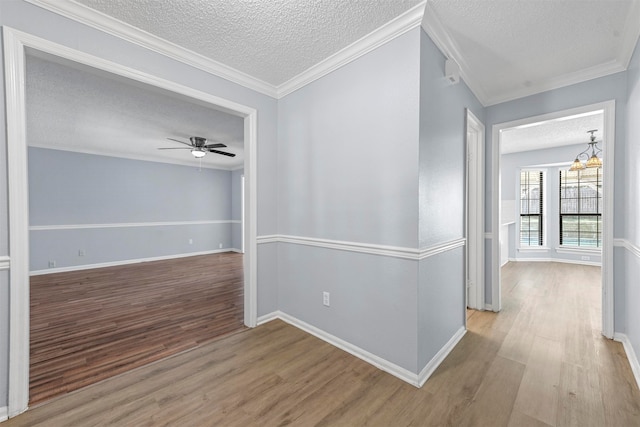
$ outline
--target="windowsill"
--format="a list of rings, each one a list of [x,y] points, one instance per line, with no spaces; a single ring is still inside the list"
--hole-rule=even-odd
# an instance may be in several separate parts
[[[555,247],[556,253],[571,253],[586,254],[601,255],[602,253],[601,248],[587,248],[581,247],[565,246]]]
[[[518,248],[518,251],[521,252],[547,252],[551,250],[551,248],[542,246],[538,247],[522,247]]]

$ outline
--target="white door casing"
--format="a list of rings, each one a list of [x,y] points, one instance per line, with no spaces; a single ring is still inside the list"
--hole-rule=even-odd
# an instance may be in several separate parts
[[[8,190],[10,271],[9,276],[9,363],[8,416],[13,417],[25,411],[28,407],[29,387],[29,278],[28,183],[26,131],[25,76],[26,49],[33,53],[49,55],[89,66],[118,76],[147,84],[203,102],[228,113],[244,118],[244,143],[245,155],[244,172],[246,188],[244,195],[245,216],[244,231],[244,296],[245,300],[244,321],[247,326],[254,327],[257,321],[257,185],[256,174],[257,111],[252,108],[96,57],[5,26],[3,30],[7,136],[7,162]]]

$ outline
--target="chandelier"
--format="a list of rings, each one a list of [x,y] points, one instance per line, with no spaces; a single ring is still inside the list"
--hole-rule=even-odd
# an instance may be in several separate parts
[[[591,134],[587,149],[577,155],[570,168],[571,171],[581,170],[585,168],[591,168],[602,167],[602,158],[597,156],[600,154],[601,156],[602,150],[598,146],[598,142],[595,141],[595,137],[594,133],[597,132],[597,129],[586,132]],[[586,164],[582,162],[581,158],[586,159]],[[589,150],[592,153],[589,157]]]

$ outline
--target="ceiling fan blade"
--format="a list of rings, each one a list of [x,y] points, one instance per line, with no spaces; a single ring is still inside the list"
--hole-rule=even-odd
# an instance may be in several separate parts
[[[208,149],[208,151],[214,153],[231,157],[235,157],[236,156],[235,154],[226,152],[220,151],[213,149]]]
[[[166,139],[171,140],[188,146],[193,148],[194,146],[192,144],[188,143],[172,138],[168,138]]]
[[[167,147],[163,148],[157,148],[157,149],[161,150],[165,150],[182,149],[193,149],[193,147],[172,147],[166,148]]]
[[[211,144],[208,144],[203,146],[203,148],[221,148],[228,147],[224,144],[220,143],[215,143]]]

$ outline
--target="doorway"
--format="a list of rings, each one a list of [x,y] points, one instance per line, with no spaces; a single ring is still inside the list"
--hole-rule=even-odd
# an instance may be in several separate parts
[[[503,133],[509,129],[520,129],[544,123],[589,115],[598,112],[602,112],[602,157],[606,160],[602,172],[602,232],[601,255],[602,275],[601,279],[602,287],[602,334],[611,339],[613,335],[613,279],[612,275],[613,253],[613,188],[614,178],[613,174],[615,114],[615,101],[609,101],[494,125],[492,129],[492,191],[494,196],[492,200],[492,226],[491,275],[492,279],[491,288],[491,305],[493,311],[499,311],[501,307],[501,262],[503,249],[499,243],[504,239],[503,217],[505,214],[502,208],[502,191],[513,191],[501,187]],[[534,162],[536,167],[542,171],[546,167],[557,165]],[[544,249],[562,252],[563,247]],[[563,162],[569,162],[574,159],[570,158]],[[548,221],[558,221],[554,217]],[[554,175],[548,179],[557,179]],[[556,193],[548,197],[557,197]],[[591,129],[582,129],[586,131]]]
[[[100,70],[105,73],[154,87],[243,118],[244,122],[244,143],[245,151],[244,172],[247,182],[244,202],[246,207],[245,216],[246,222],[244,276],[244,324],[251,327],[255,326],[257,314],[256,262],[256,169],[257,111],[252,108],[101,59],[4,26],[3,31],[5,50],[5,83],[7,102],[6,108],[8,149],[9,225],[10,232],[9,249],[10,254],[9,313],[10,322],[8,415],[12,417],[24,411],[28,407],[29,374],[29,236],[25,94],[25,58],[27,49],[30,54],[45,55],[74,62]]]

